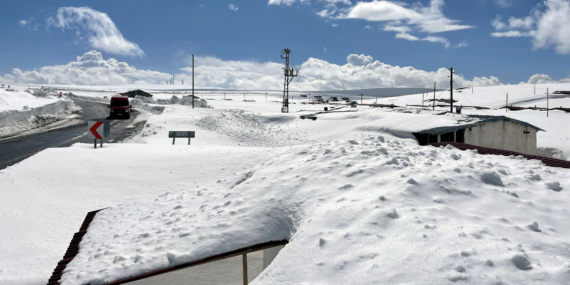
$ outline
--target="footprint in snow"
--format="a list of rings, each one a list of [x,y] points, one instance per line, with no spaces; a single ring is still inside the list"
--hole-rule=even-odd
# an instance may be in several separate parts
[[[541,228],[540,230],[538,223],[535,221],[531,222],[531,223],[527,225],[527,227],[536,232],[541,232]]]
[[[480,177],[483,183],[497,186],[504,187],[504,185],[501,178],[496,172],[492,171],[490,172],[485,173]]]
[[[346,184],[344,185],[340,187],[339,186],[339,190],[345,190],[350,189],[354,187],[352,184]]]
[[[518,269],[523,270],[528,270],[532,269],[531,263],[528,259],[528,258],[523,255],[519,254],[515,254],[510,260]]]
[[[551,190],[558,192],[560,192],[563,188],[561,187],[559,182],[553,182],[551,183],[546,183],[546,186]]]

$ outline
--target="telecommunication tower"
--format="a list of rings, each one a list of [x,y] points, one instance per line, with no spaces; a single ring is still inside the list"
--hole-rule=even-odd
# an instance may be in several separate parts
[[[295,70],[295,69],[289,67],[289,56],[291,52],[290,50],[286,48],[281,53],[281,58],[285,59],[285,63],[284,74],[285,76],[284,85],[283,102],[282,113],[288,113],[289,109],[289,83],[294,79],[292,78],[297,77],[299,70],[299,69]],[[285,54],[285,57],[282,55]]]

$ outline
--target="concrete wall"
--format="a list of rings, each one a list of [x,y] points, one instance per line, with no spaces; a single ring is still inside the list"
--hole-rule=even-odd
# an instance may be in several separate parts
[[[278,254],[280,250],[284,248],[284,246],[277,246],[267,249],[263,250],[263,269],[265,270],[272,262]]]
[[[506,120],[500,120],[495,122],[489,122],[474,126],[473,126],[470,131],[468,127],[465,131],[465,143],[485,147],[507,150],[533,155],[537,155],[537,130],[529,126]],[[528,131],[529,133],[525,135],[524,131]]]
[[[0,112],[0,128],[5,126],[10,123],[20,121],[31,119],[32,116],[39,116],[51,114],[51,115],[56,114],[74,106],[73,100],[61,100],[54,103],[35,108],[28,110],[19,111],[15,110]]]

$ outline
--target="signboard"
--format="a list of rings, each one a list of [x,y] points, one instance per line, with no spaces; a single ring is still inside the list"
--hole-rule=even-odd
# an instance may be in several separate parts
[[[108,138],[110,135],[110,122],[108,121],[88,121],[88,138],[94,140],[94,144],[96,149],[96,140],[101,140],[101,148],[103,143],[103,139]]]
[[[173,146],[175,143],[175,139],[178,138],[188,138],[188,145],[190,145],[190,140],[191,138],[195,138],[195,131],[169,131],[169,138],[173,138]]]
[[[195,131],[169,131],[169,138],[195,138]]]

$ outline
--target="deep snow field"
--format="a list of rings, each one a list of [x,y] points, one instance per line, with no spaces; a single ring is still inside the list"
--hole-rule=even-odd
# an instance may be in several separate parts
[[[570,171],[546,166],[520,158],[485,155],[448,148],[421,147],[400,131],[412,126],[403,116],[423,116],[428,127],[434,124],[435,112],[423,111],[419,114],[364,107],[338,109],[337,113],[321,114],[316,121],[299,119],[299,115],[320,112],[324,105],[293,104],[289,114],[280,113],[281,103],[265,102],[265,95],[251,95],[256,102],[242,102],[243,97],[223,102],[219,94],[208,101],[214,110],[167,104],[162,115],[151,115],[142,133],[125,143],[109,144],[96,150],[87,144],[76,144],[69,148],[49,149],[0,172],[0,253],[0,284],[45,284],[87,212],[108,207],[97,215],[83,241],[81,253],[68,265],[62,284],[99,284],[267,241],[287,239],[291,241],[253,284],[567,284],[570,279]],[[570,135],[565,125],[570,115],[560,111],[542,112],[527,110],[505,114],[547,130],[538,134],[539,147],[557,147],[570,155],[567,140]],[[507,89],[513,101],[532,96],[533,85],[475,88],[474,95],[496,98],[498,108],[501,93]],[[196,136],[189,147],[185,139],[178,139],[173,147],[168,131],[196,130]],[[421,95],[377,99],[379,103],[416,104],[421,102]],[[506,110],[478,110],[464,109],[464,113],[504,115]],[[460,104],[488,106],[482,100],[468,104],[456,95]],[[85,90],[79,95],[100,96],[104,93]],[[563,84],[551,84],[551,91],[570,87]],[[279,101],[280,93],[272,93],[267,101]],[[524,103],[541,106],[543,99]]]
[[[15,110],[22,111],[25,105],[30,108],[34,108],[49,104],[56,102],[58,98],[52,96],[44,98],[39,98],[32,95],[23,91],[27,88],[23,86],[11,86],[14,91],[6,91],[5,88],[0,88],[0,112],[5,111],[11,110]]]

